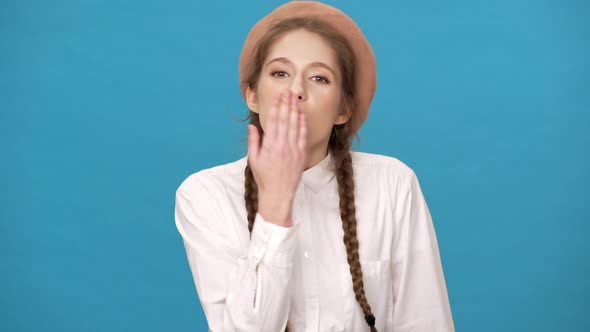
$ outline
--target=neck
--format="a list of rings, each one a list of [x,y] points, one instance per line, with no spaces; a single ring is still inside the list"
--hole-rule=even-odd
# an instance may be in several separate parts
[[[319,146],[310,148],[307,153],[307,161],[305,166],[305,170],[306,170],[313,167],[323,160],[327,155],[328,153],[328,146],[327,141],[326,143]]]

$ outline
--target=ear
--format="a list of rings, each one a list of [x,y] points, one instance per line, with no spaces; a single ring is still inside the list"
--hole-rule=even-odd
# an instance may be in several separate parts
[[[246,92],[246,100],[248,107],[251,111],[255,113],[259,113],[258,108],[258,99],[255,91],[253,91],[248,85]]]
[[[337,125],[343,124],[347,122],[351,117],[352,113],[352,109],[351,111],[350,107],[345,107],[344,112],[343,112],[339,115],[337,117],[334,124]]]

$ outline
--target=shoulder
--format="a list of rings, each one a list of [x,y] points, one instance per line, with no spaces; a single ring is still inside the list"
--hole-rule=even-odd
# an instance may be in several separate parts
[[[393,207],[407,205],[407,199],[418,186],[418,181],[416,173],[408,164],[397,158],[392,156],[361,152],[350,152],[353,159],[353,169],[355,181],[355,187],[358,187],[358,194],[378,201],[385,197],[385,204],[391,204]]]
[[[222,191],[240,190],[244,182],[244,172],[247,160],[246,156],[237,160],[224,164],[218,165],[200,170],[189,175],[181,182],[176,191],[177,193],[181,192],[190,195],[204,194],[210,197]]]
[[[353,168],[355,173],[359,178],[364,179],[371,178],[377,181],[384,182],[389,182],[390,184],[399,183],[409,184],[410,182],[416,175],[413,169],[407,164],[401,160],[393,156],[356,151],[351,151],[351,156],[353,164]]]

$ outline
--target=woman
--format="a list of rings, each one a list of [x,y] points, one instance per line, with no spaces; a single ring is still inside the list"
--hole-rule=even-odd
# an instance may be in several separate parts
[[[211,331],[439,331],[454,331],[454,327],[434,227],[416,175],[408,166],[394,157],[350,151],[352,139],[366,118],[376,87],[375,60],[370,46],[357,26],[348,16],[333,7],[316,2],[294,1],[277,8],[251,28],[240,57],[240,88],[250,111],[248,130],[248,155],[242,159],[191,174],[176,191],[176,225],[183,239],[197,291]]]

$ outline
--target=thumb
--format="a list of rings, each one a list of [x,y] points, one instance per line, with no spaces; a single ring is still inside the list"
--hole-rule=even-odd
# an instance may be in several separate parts
[[[260,143],[260,136],[258,130],[254,125],[248,124],[248,153],[249,159],[251,163],[256,161],[258,159],[258,155]]]

